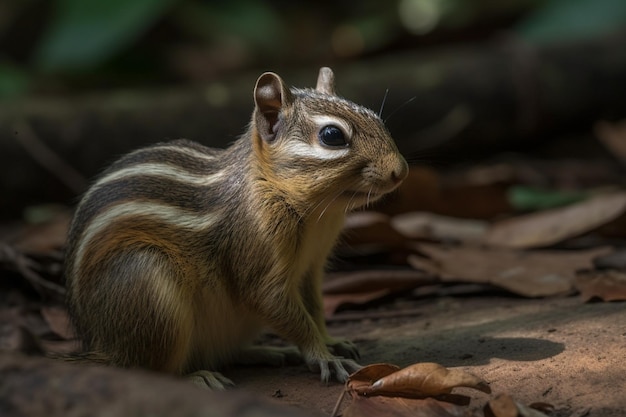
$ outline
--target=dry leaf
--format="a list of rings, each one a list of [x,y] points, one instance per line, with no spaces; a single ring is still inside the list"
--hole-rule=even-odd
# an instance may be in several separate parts
[[[459,369],[448,369],[436,363],[418,363],[399,370],[395,365],[385,364],[378,364],[367,366],[351,375],[347,384],[349,389],[360,395],[373,396],[381,395],[385,396],[415,398],[422,398],[446,394],[450,394],[453,388],[462,387],[473,388],[488,393],[492,391],[486,382],[475,376]]]
[[[517,402],[508,394],[500,394],[493,399],[485,406],[485,417],[548,417],[547,415],[535,409],[523,405]]]
[[[397,191],[388,199],[379,204],[378,210],[390,215],[419,210],[422,211],[437,211],[436,207],[442,206],[442,201],[440,194],[440,175],[435,170],[425,166],[412,165],[409,170],[409,174],[399,187]]]
[[[72,215],[72,211],[69,208],[52,206],[54,207],[44,207],[45,209],[50,210],[49,217],[46,221],[40,223],[24,225],[17,236],[13,236],[9,243],[18,250],[23,253],[34,254],[48,254],[59,251],[65,245]]]
[[[456,281],[491,284],[523,296],[538,297],[565,294],[572,291],[575,274],[577,270],[591,267],[593,258],[610,252],[611,248],[601,248],[573,251],[519,251],[501,248],[488,248],[464,246],[448,247],[432,244],[420,244],[415,246],[419,252],[426,254],[428,258],[411,255],[407,261],[414,267],[439,276],[444,281]]]
[[[508,201],[506,192],[509,182],[503,182],[501,178],[497,178],[488,184],[483,181],[478,182],[464,175],[454,180],[442,178],[440,174],[429,167],[412,165],[408,176],[396,192],[377,207],[379,211],[392,215],[415,211],[432,212],[453,217],[457,217],[481,219],[492,218],[497,215],[510,212],[511,207]]]
[[[336,294],[326,294],[323,296],[324,314],[326,319],[331,319],[340,307],[349,304],[362,305],[382,298],[390,294],[392,290],[386,289],[376,290],[367,292]]]
[[[73,328],[70,321],[69,315],[66,309],[60,307],[50,306],[43,306],[41,309],[41,314],[52,330],[55,334],[66,340],[70,340],[76,338]]]
[[[606,301],[619,301],[626,300],[626,272],[617,270],[585,270],[578,273],[575,280],[575,287],[581,294],[584,301],[588,301],[596,297]]]
[[[352,213],[347,217],[344,227],[339,250],[343,252],[356,251],[360,254],[370,251],[379,251],[383,249],[403,248],[408,239],[394,229],[390,224],[390,217],[384,214],[370,211]]]
[[[379,212],[373,211],[356,211],[348,214],[345,221],[344,227],[348,229],[356,229],[368,227],[375,224],[382,223],[388,223],[390,219],[388,215]]]
[[[401,368],[396,365],[385,363],[381,363],[379,364],[373,364],[365,366],[351,375],[350,376],[347,382],[348,389],[359,393],[365,392],[372,383],[382,378],[400,370]]]
[[[393,398],[383,397],[364,397],[356,395],[352,397],[351,404],[342,411],[342,417],[413,417],[417,416],[422,417],[478,417],[478,415],[472,413],[464,407],[449,403],[438,401],[432,398],[420,399]]]
[[[379,270],[371,269],[348,272],[338,272],[329,274],[323,285],[323,292],[326,294],[335,294],[378,291],[382,289],[401,290],[415,287],[421,285],[428,285],[439,282],[431,276],[423,272],[407,269],[387,269]]]
[[[484,241],[487,245],[514,248],[529,248],[549,246],[569,238],[583,234],[599,227],[615,219],[626,210],[626,192],[616,192],[618,193],[602,194],[582,202],[564,207],[516,217],[494,223],[486,235]]]
[[[394,292],[408,290],[423,285],[429,285],[440,282],[429,274],[421,271],[390,269],[388,270],[362,270],[350,272],[338,272],[329,274],[323,285],[323,296],[325,314],[327,318],[331,317],[340,306],[347,304],[364,304],[384,297]]]
[[[609,269],[626,270],[626,249],[618,249],[613,252],[601,257],[595,258],[593,264],[596,269]]]
[[[611,123],[604,121],[597,122],[594,128],[594,132],[601,143],[616,157],[623,163],[626,163],[626,120],[623,120],[618,123]]]
[[[477,242],[482,240],[488,227],[485,221],[454,218],[425,212],[408,212],[410,213],[399,214],[391,219],[391,226],[403,235],[413,239],[426,239],[447,240],[451,239],[464,242]]]
[[[19,352],[31,355],[42,355],[44,351],[39,340],[36,335],[33,334],[31,330],[22,325],[8,322],[0,326],[0,352],[6,351],[13,352]]]

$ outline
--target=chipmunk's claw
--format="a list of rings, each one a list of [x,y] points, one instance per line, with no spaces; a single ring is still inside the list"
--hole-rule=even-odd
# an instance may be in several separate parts
[[[339,382],[344,383],[348,378],[350,374],[361,368],[361,366],[353,360],[339,357],[333,357],[326,359],[319,359],[314,363],[309,365],[310,369],[315,372],[320,371],[321,381],[326,384],[329,382],[332,375]]]

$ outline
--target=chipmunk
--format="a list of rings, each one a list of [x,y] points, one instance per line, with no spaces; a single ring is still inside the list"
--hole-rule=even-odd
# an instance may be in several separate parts
[[[335,95],[333,71],[328,68],[320,69],[316,89],[289,89],[276,73],[262,73],[254,89],[255,108],[247,131],[227,149],[212,149],[186,139],[160,143],[132,152],[113,163],[84,195],[77,208],[69,232],[66,261],[66,280],[70,315],[83,342],[84,356],[94,361],[121,367],[138,367],[187,376],[210,388],[220,389],[233,383],[217,371],[224,365],[254,352],[271,361],[280,361],[283,353],[248,346],[265,325],[296,345],[307,365],[327,383],[332,374],[341,383],[357,368],[358,353],[353,343],[329,337],[323,316],[321,286],[325,264],[340,233],[347,212],[371,203],[397,187],[408,174],[408,167],[379,116],[372,111]]]

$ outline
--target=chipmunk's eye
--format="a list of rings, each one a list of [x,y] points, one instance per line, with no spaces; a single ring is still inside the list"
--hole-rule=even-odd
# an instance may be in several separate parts
[[[321,143],[327,146],[335,147],[339,147],[346,146],[347,142],[343,131],[339,128],[333,125],[324,126],[319,132],[318,136]]]

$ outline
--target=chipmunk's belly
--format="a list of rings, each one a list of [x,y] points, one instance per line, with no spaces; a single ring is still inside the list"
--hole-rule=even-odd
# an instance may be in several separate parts
[[[262,326],[260,320],[252,314],[247,312],[242,306],[234,303],[226,291],[217,287],[203,289],[200,298],[200,302],[195,306],[193,345],[193,358],[191,362],[206,368],[215,369],[231,361],[241,348],[249,344],[257,337]]]

